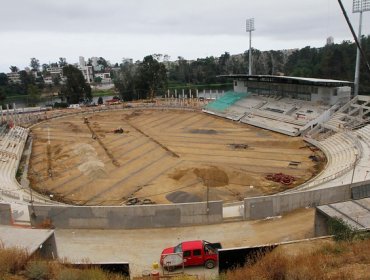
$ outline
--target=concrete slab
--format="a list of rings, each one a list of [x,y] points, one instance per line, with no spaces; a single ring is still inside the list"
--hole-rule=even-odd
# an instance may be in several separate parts
[[[370,198],[363,198],[365,199],[347,201],[345,202],[330,204],[316,207],[320,212],[328,217],[335,217],[340,218],[350,225],[357,229],[370,229],[370,207],[369,209],[370,202]]]
[[[14,247],[23,248],[28,251],[29,254],[32,254],[40,248],[40,246],[54,234],[54,230],[44,229],[31,229],[19,228],[7,226],[0,226],[0,242],[5,248]]]

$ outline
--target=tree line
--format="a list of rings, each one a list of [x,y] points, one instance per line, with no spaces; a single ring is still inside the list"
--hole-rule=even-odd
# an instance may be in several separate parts
[[[230,80],[219,76],[231,74],[244,74],[248,72],[249,53],[247,52],[237,55],[230,55],[227,51],[219,57],[212,56],[189,61],[182,57],[178,57],[176,61],[170,61],[167,55],[156,54],[147,56],[141,61],[120,64],[120,70],[111,73],[115,87],[123,100],[150,99],[159,95],[163,95],[168,88],[200,87],[203,85],[208,88],[214,85],[231,87]],[[281,75],[330,79],[353,81],[356,57],[356,45],[348,40],[341,43],[328,45],[321,48],[313,48],[308,46],[302,49],[274,51],[261,51],[253,48],[253,74],[260,75]],[[47,66],[58,66],[66,68],[67,82],[61,86],[57,80],[54,85],[59,85],[58,89],[60,96],[65,98],[68,102],[75,103],[83,100],[87,101],[91,100],[91,87],[84,82],[82,75],[78,69],[68,64],[65,58],[61,58],[55,65],[41,65],[37,59],[31,58],[30,66],[33,71],[38,71],[41,67],[44,72]],[[34,98],[35,100],[44,86],[38,78],[23,70],[18,72],[16,66],[10,66],[11,71],[20,73],[20,81],[18,85],[10,83],[5,73],[0,73],[0,102],[4,103],[5,97],[13,95],[26,95]],[[370,94],[370,75],[362,59],[359,94]],[[364,51],[368,60],[370,60],[370,36],[363,36],[361,40]],[[99,59],[101,65],[108,63],[104,58]]]

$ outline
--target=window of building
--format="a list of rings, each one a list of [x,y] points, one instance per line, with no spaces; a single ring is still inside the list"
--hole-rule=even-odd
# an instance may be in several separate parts
[[[338,94],[338,89],[335,89],[333,93],[333,96],[337,96]]]
[[[237,86],[238,85],[237,81],[234,81],[234,86]]]

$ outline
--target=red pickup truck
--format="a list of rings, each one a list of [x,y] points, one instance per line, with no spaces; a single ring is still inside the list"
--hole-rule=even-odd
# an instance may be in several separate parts
[[[189,241],[183,242],[174,247],[170,247],[163,250],[161,256],[160,260],[160,264],[165,268],[172,268],[178,266],[193,266],[204,265],[206,268],[211,269],[215,267],[218,261],[218,249],[222,248],[220,243],[212,243],[202,240],[196,240],[194,241]],[[172,257],[176,255],[182,255],[182,260],[179,261]]]

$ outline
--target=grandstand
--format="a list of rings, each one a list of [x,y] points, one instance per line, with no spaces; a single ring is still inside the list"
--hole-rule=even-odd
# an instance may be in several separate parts
[[[328,186],[333,186],[339,184],[350,183],[358,181],[365,180],[370,170],[370,96],[356,96],[333,114],[331,118],[326,121],[319,124],[305,135],[304,139],[322,150],[328,159],[328,163],[324,171],[314,178],[299,187],[299,189]]]
[[[204,112],[227,118],[233,120],[292,136],[297,136],[306,132],[319,123],[327,120],[343,104],[350,99],[350,82],[330,80],[301,78],[292,77],[244,75],[230,75],[225,77],[234,78],[234,91],[226,94],[221,98],[207,105]]]
[[[21,186],[16,179],[16,175],[27,139],[29,130],[19,126],[9,127],[3,124],[0,128],[0,201],[3,200],[11,202],[26,203],[33,201],[46,202],[48,199],[38,194],[31,195],[30,190]]]

